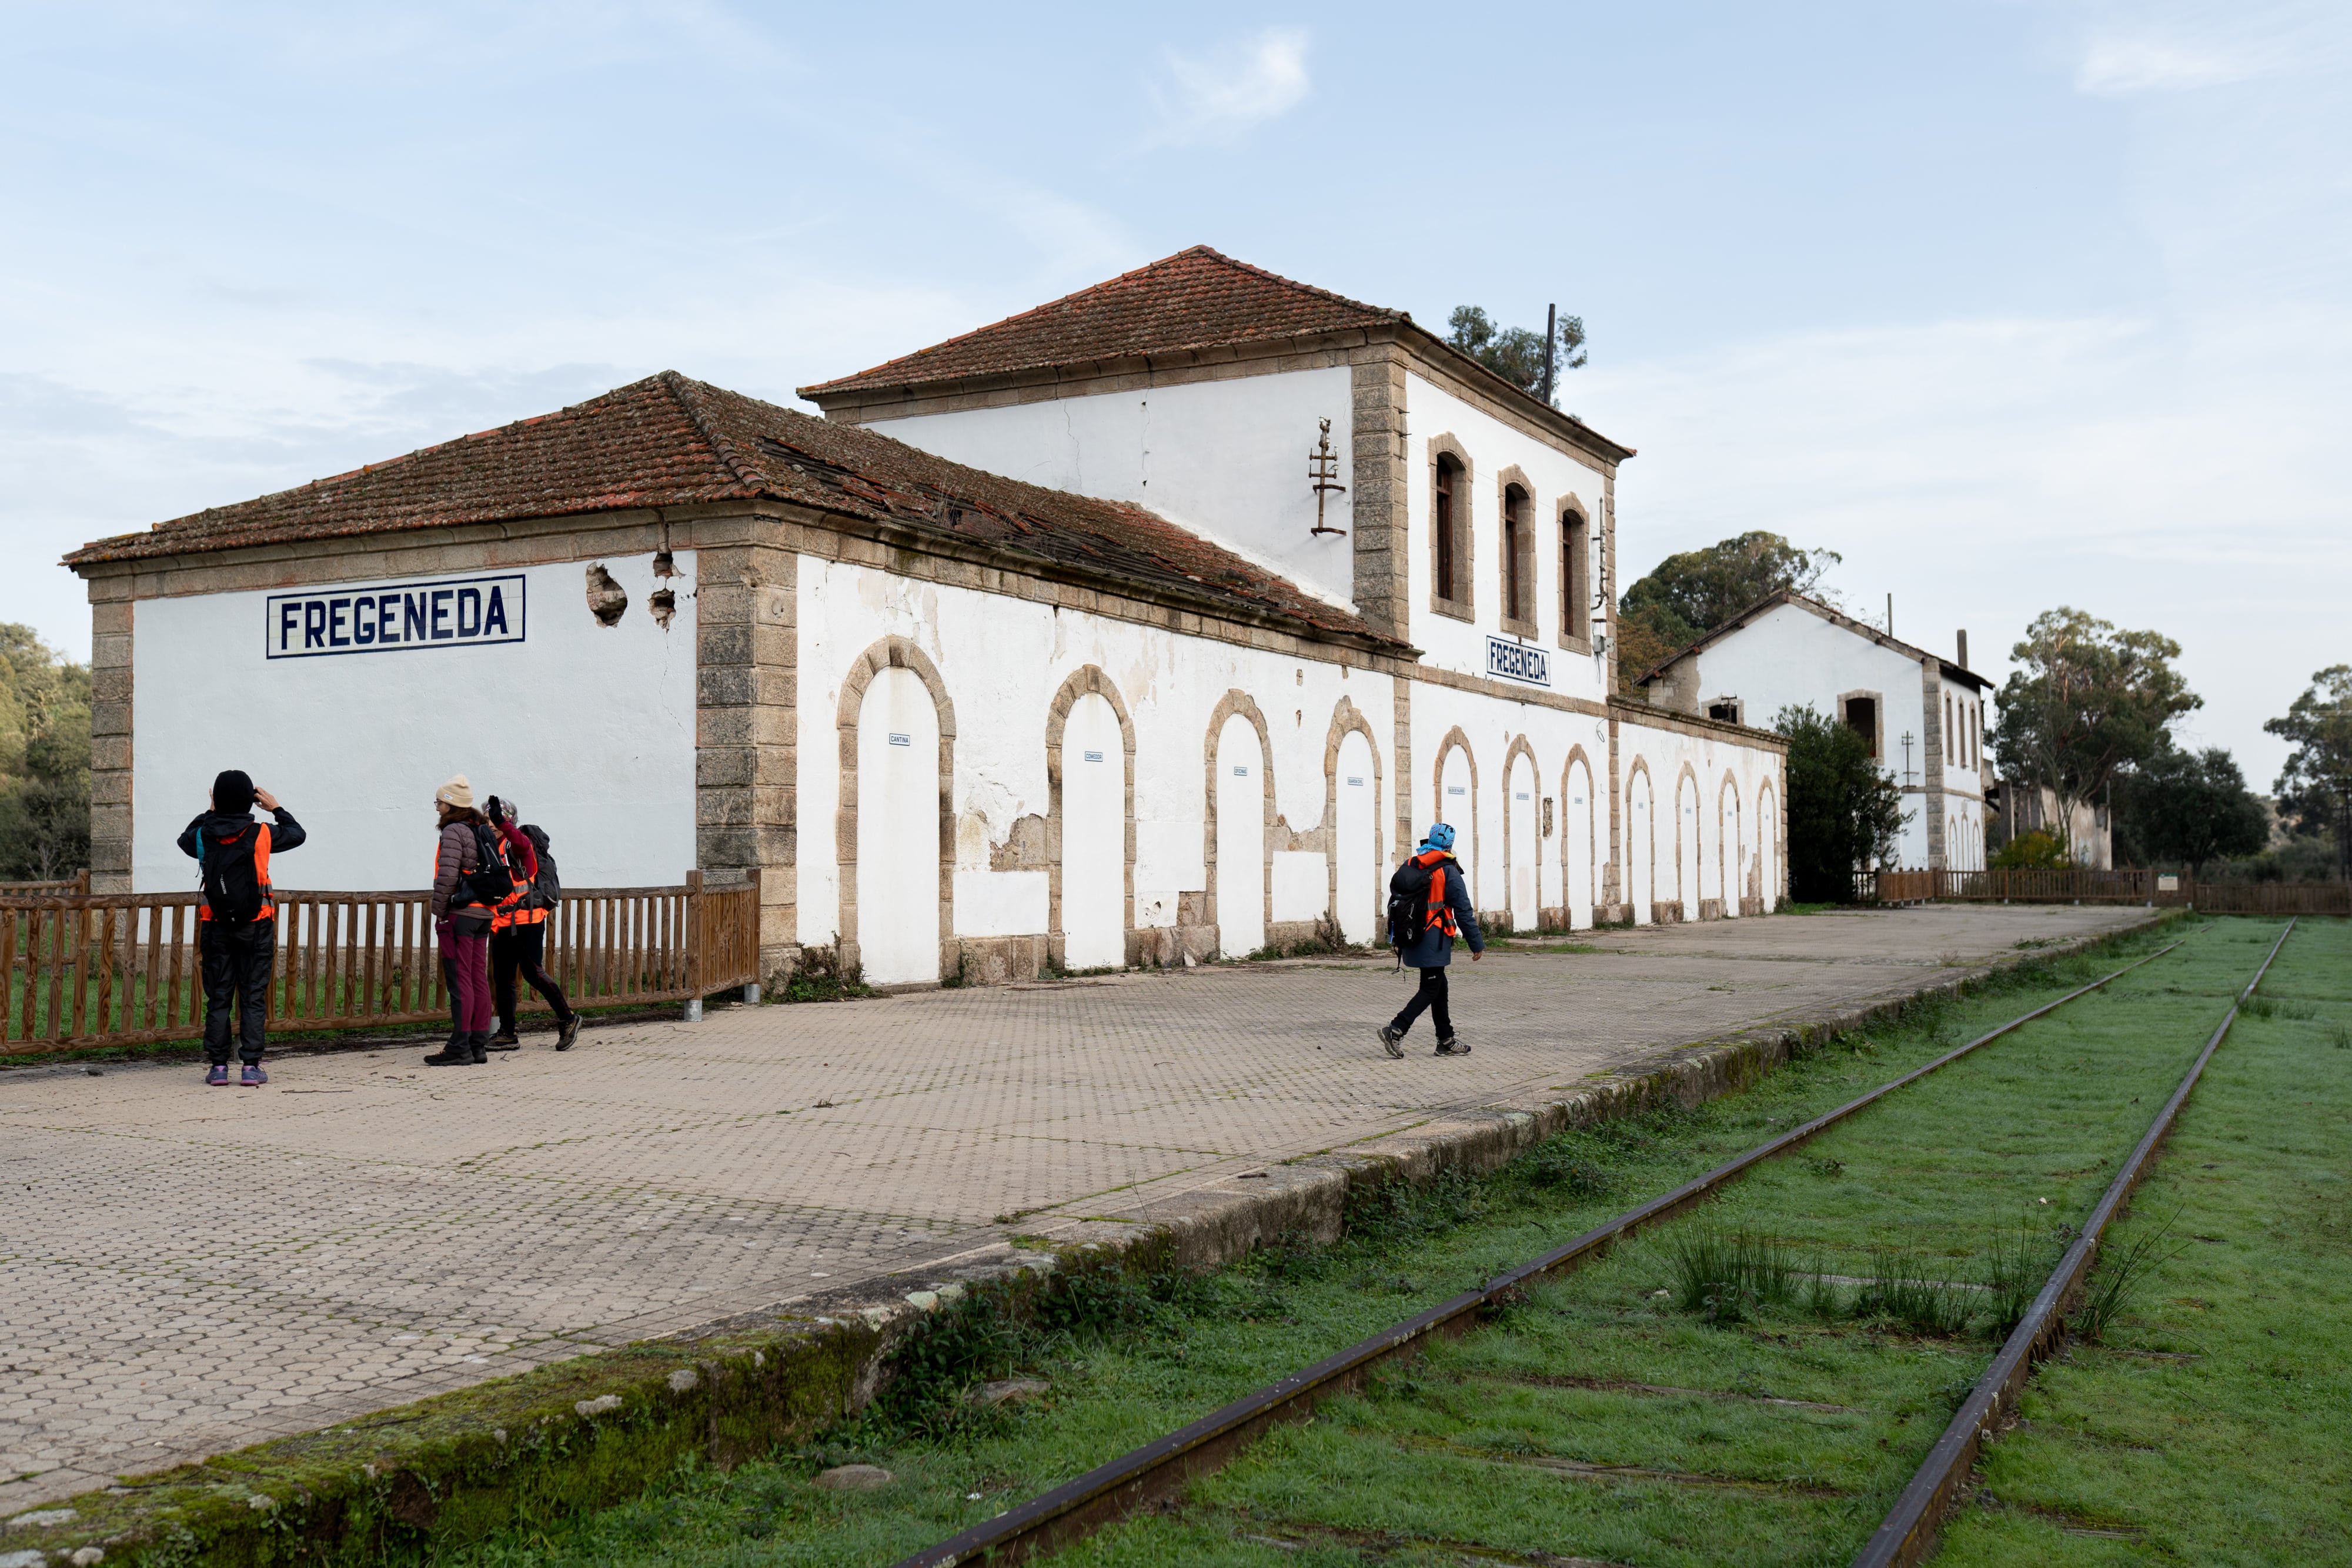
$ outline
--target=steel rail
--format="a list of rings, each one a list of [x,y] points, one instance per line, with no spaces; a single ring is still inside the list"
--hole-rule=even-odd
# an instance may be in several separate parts
[[[2064,1333],[2064,1308],[2079,1291],[2095,1257],[2103,1232],[2141,1178],[2211,1057],[2297,923],[2292,917],[2251,981],[2242,989],[2179,1083],[2108,1187],[2021,1322],[1854,1562],[1853,1568],[1911,1568],[1932,1554],[1953,1495],[1972,1469],[1978,1452],[2039,1362]]]
[[[1614,1242],[1704,1199],[1753,1166],[1806,1142],[1885,1096],[2169,953],[2189,939],[2185,936],[2005,1023],[1526,1263],[1251,1394],[1029,1500],[900,1561],[896,1568],[949,1568],[979,1562],[1011,1565],[1050,1552],[1169,1494],[1195,1476],[1211,1471],[1276,1422],[1305,1417],[1322,1398],[1354,1389],[1374,1365],[1414,1350],[1433,1333],[1461,1334],[1497,1304],[1515,1300],[1530,1281],[1570,1270],[1604,1252]]]

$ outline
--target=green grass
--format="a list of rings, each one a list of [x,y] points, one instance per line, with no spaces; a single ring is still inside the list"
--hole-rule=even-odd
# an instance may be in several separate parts
[[[2049,1563],[2249,1564],[2352,1561],[2352,1074],[2336,1042],[2352,1017],[2352,924],[2306,918],[2288,940],[2261,994],[2270,1005],[2242,1019],[2200,1080],[2157,1166],[2107,1239],[2108,1260],[2147,1242],[2155,1262],[2108,1323],[2102,1345],[2080,1346],[2042,1369],[2022,1401],[2024,1421],[1985,1451],[1976,1500],[1954,1520],[1940,1563],[1963,1567]]]
[[[1864,1291],[1811,1280],[1728,1322],[1680,1309],[1672,1299],[1677,1237],[1725,1233],[1768,1239],[1817,1276],[1969,1277],[2026,1218],[2039,1230],[2083,1212],[2259,954],[2217,931],[2031,1034],[2000,1044],[1752,1176],[1717,1202],[1549,1287],[1490,1325],[1268,1438],[1195,1490],[1182,1513],[1131,1521],[1065,1554],[1079,1563],[1357,1562],[1367,1531],[1649,1563],[1841,1559],[1867,1531],[1990,1354],[1994,1302],[1970,1302],[1979,1324],[1961,1338],[1925,1337],[1858,1305]],[[900,1392],[809,1448],[718,1472],[685,1469],[656,1493],[609,1511],[512,1527],[454,1558],[467,1564],[888,1563],[1440,1300],[2117,963],[2112,953],[2056,962],[1958,999],[1921,1002],[1906,1021],[1823,1049],[1725,1101],[1561,1134],[1496,1175],[1392,1186],[1360,1201],[1337,1248],[1275,1248],[1203,1279],[1136,1282],[1089,1314],[1036,1332],[994,1319],[984,1294],[940,1317]],[[961,1397],[974,1383],[1016,1372],[1048,1378],[1052,1392],[1032,1405],[977,1413]],[[820,1468],[854,1459],[885,1465],[898,1479],[872,1493],[834,1493],[808,1484]],[[2040,1109],[2029,1124],[1979,1137],[1969,1118],[2021,1101]],[[1581,1464],[1711,1476],[1725,1485],[1566,1473]]]

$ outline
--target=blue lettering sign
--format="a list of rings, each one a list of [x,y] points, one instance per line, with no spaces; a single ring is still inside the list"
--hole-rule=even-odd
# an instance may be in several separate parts
[[[1486,640],[1486,668],[1489,675],[1537,685],[1549,686],[1549,662],[1546,651],[1534,645],[1490,636]]]
[[[265,653],[269,660],[523,643],[526,639],[526,580],[520,573],[371,586],[356,591],[297,591],[268,596],[265,616]]]

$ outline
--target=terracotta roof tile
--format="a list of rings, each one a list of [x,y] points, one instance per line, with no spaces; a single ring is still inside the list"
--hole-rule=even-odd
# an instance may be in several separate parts
[[[1197,602],[1202,609],[1275,616],[1325,631],[1383,641],[1354,614],[1319,601],[1238,555],[1200,538],[1143,507],[1042,488],[951,463],[870,431],[828,422],[666,371],[572,407],[449,442],[287,491],[157,524],[147,531],[98,540],[64,558],[68,566],[533,517],[726,500],[776,499],[975,545],[1028,564],[1050,563]]]
[[[1137,270],[859,373],[800,390],[803,396],[917,385],[1079,362],[1201,350],[1330,331],[1388,326],[1409,320],[1406,313],[1370,306],[1239,262],[1206,246],[1195,246]]]

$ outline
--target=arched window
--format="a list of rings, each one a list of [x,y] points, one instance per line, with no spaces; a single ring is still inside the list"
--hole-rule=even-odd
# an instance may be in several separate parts
[[[1527,493],[1517,485],[1507,486],[1503,496],[1504,574],[1505,615],[1507,621],[1517,622],[1528,619],[1523,591],[1523,558],[1526,531]]]
[[[1457,601],[1466,597],[1457,591],[1457,511],[1461,497],[1461,465],[1450,455],[1440,455],[1436,463],[1435,494],[1434,562],[1436,594],[1442,601]]]
[[[1571,502],[1564,502],[1559,514],[1561,617],[1559,639],[1566,646],[1589,647],[1591,600],[1589,524],[1584,513]]]

